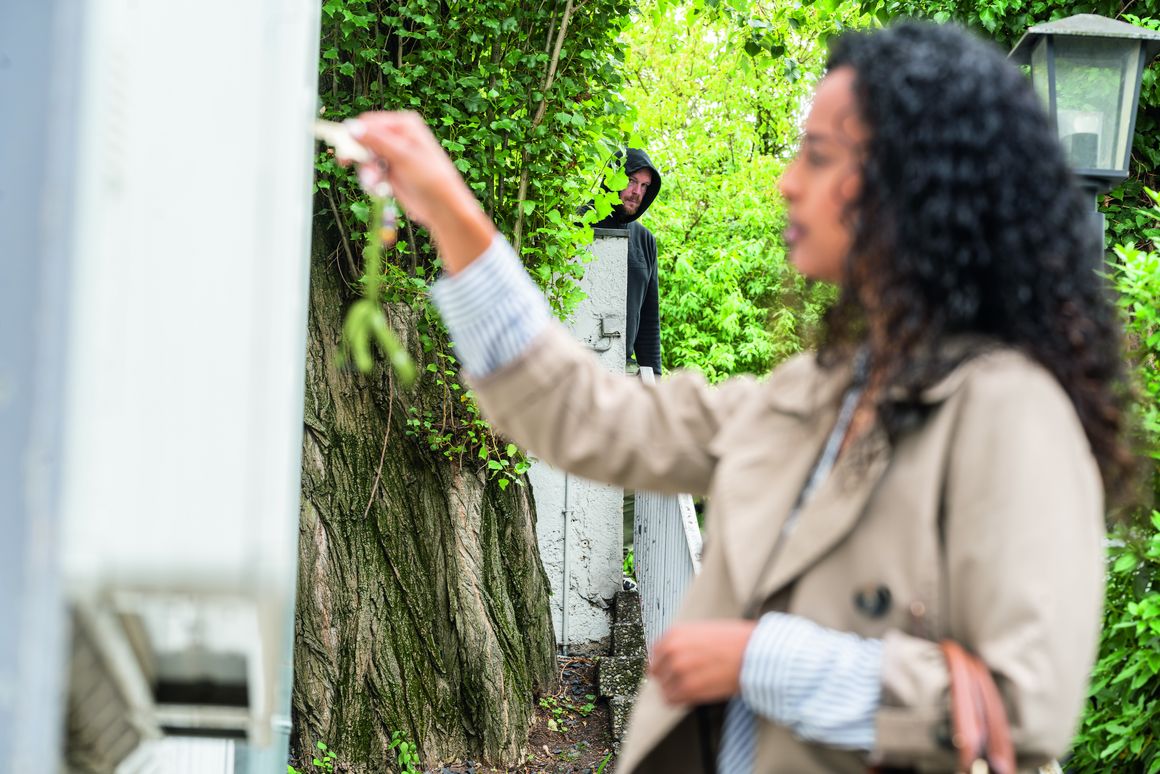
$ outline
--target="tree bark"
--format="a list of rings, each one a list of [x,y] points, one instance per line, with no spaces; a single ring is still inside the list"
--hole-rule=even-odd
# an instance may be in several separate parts
[[[418,743],[425,767],[464,757],[509,766],[521,758],[536,694],[554,681],[554,641],[548,606],[549,589],[537,550],[533,508],[528,486],[498,487],[477,470],[448,461],[405,433],[410,410],[439,400],[428,377],[409,389],[399,388],[381,366],[368,376],[337,365],[341,327],[348,292],[328,258],[334,248],[317,235],[313,249],[309,316],[293,700],[295,748],[308,760],[317,741],[324,741],[353,772],[396,770],[395,753],[386,749],[395,730]],[[388,310],[396,329],[417,357],[415,313],[403,305]]]

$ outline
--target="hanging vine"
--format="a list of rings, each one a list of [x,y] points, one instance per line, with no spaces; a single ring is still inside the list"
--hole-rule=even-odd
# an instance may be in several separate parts
[[[320,87],[323,117],[336,122],[368,110],[416,110],[425,117],[463,176],[563,318],[583,298],[578,286],[591,231],[578,223],[575,213],[601,194],[600,173],[616,148],[622,146],[632,115],[619,96],[623,55],[616,38],[630,19],[627,0],[439,2],[435,0],[326,0],[323,5]],[[352,289],[367,296],[349,309],[345,337],[357,367],[372,368],[371,345],[375,341],[398,367],[406,367],[380,328],[385,316],[373,312],[376,304],[407,304],[419,319],[414,357],[420,361],[419,375],[441,396],[436,404],[412,409],[407,433],[432,451],[459,464],[478,464],[503,486],[520,481],[527,464],[519,449],[496,438],[480,415],[471,395],[458,381],[458,365],[441,322],[430,307],[425,290],[441,268],[427,232],[404,219],[399,226],[400,239],[385,251],[361,235],[374,231],[375,208],[348,171],[326,149],[316,157],[316,222],[338,233],[332,263]]]

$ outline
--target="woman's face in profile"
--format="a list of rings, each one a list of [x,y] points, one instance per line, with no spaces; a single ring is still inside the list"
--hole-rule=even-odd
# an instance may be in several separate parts
[[[860,192],[863,152],[869,133],[858,114],[853,89],[855,74],[851,68],[840,67],[828,74],[818,85],[806,122],[798,154],[782,174],[779,187],[788,204],[788,225],[785,236],[791,262],[806,276],[838,284],[843,280],[843,263],[852,246],[852,231],[848,207]]]

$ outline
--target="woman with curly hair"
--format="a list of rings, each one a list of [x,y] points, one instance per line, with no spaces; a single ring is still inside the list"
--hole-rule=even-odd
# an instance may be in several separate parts
[[[1033,767],[1066,752],[1080,711],[1098,638],[1103,585],[1104,497],[1127,471],[1117,319],[1099,275],[1100,245],[1089,211],[1029,83],[998,51],[955,28],[908,23],[837,39],[805,123],[799,153],[783,174],[789,257],[802,274],[841,286],[819,353],[790,359],[762,381],[742,377],[711,388],[697,374],[677,373],[653,388],[606,372],[550,318],[548,307],[421,120],[410,114],[365,114],[351,131],[387,164],[398,198],[411,216],[430,227],[448,274],[433,290],[484,410],[498,428],[553,464],[584,476],[637,489],[705,494],[709,502],[702,568],[673,627],[655,644],[618,770],[764,772],[950,771],[955,767],[954,735],[949,731],[948,668],[938,642],[956,641],[983,662],[1003,699],[1020,768]]]

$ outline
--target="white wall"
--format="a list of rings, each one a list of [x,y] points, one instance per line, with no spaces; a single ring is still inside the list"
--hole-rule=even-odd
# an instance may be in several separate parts
[[[608,607],[621,582],[623,545],[622,508],[623,490],[562,473],[543,463],[536,463],[529,472],[537,509],[537,531],[541,556],[551,586],[553,623],[558,643],[573,652],[599,651],[610,634],[610,616]],[[611,372],[623,374],[625,362],[625,321],[627,262],[627,231],[624,236],[597,236],[591,248],[593,256],[581,285],[589,297],[579,305],[570,323],[577,339],[604,351],[597,353],[601,363]],[[602,337],[602,332],[619,331],[620,337]]]

